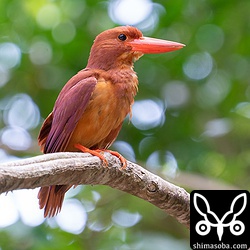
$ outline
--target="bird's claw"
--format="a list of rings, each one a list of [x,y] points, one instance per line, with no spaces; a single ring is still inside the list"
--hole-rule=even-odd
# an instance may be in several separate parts
[[[122,166],[121,169],[126,169],[127,165],[127,160],[119,153],[118,152],[106,149],[99,149],[95,151],[100,152],[107,152],[114,156],[116,156],[120,161]]]
[[[88,148],[83,146],[84,145],[79,144],[75,144],[74,147],[78,149],[84,153],[89,153],[94,156],[97,156],[104,164],[106,168],[108,166],[108,162],[104,156],[104,155],[100,153],[100,150],[92,150]]]
[[[108,166],[108,162],[104,156],[103,153],[106,152],[110,153],[112,155],[117,157],[120,161],[122,166],[121,169],[125,169],[127,166],[127,161],[122,155],[115,151],[104,149],[99,149],[93,150],[83,146],[84,145],[79,144],[75,144],[74,147],[85,153],[89,153],[94,156],[97,156],[104,164],[106,168]]]

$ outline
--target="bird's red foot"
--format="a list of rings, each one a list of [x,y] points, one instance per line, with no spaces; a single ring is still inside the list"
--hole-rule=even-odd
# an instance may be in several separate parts
[[[107,152],[114,156],[116,156],[120,161],[122,166],[121,169],[125,169],[127,166],[127,160],[120,154],[118,152],[106,149],[100,149],[92,150],[80,144],[75,144],[74,147],[85,153],[90,153],[91,155],[99,157],[105,164],[107,167],[108,165],[108,161],[107,161],[102,153]]]
[[[84,145],[79,144],[75,144],[74,147],[78,149],[84,153],[89,153],[94,156],[96,156],[102,160],[105,164],[107,167],[108,165],[108,163],[103,154],[99,153],[102,151],[100,150],[92,150],[88,148],[83,146]]]
[[[127,160],[120,154],[118,152],[106,149],[98,149],[95,151],[100,152],[107,152],[114,156],[116,156],[120,161],[122,166],[121,169],[125,169],[127,166]]]

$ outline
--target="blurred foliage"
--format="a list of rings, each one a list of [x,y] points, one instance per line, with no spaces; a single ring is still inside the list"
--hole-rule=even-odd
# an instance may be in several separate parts
[[[140,85],[136,101],[148,100],[137,107],[142,111],[145,104],[153,109],[148,113],[157,120],[155,124],[150,124],[150,116],[143,124],[141,114],[134,114],[140,123],[126,121],[117,140],[124,142],[113,146],[126,156],[137,161],[155,173],[169,179],[190,190],[204,187],[212,189],[237,187],[250,190],[250,132],[249,128],[250,110],[250,84],[249,79],[250,57],[250,17],[249,12],[250,4],[248,0],[236,1],[163,1],[158,0],[152,6],[152,13],[139,23],[134,25],[142,29],[145,35],[176,41],[186,44],[185,49],[164,55],[146,55],[135,64],[135,69],[138,74]],[[93,40],[97,34],[106,29],[119,25],[119,15],[112,14],[111,5],[118,1],[74,0],[37,0],[1,0],[0,7],[0,161],[9,160],[19,157],[28,157],[40,154],[36,139],[41,123],[51,110],[59,92],[68,79],[78,71],[85,67]],[[150,204],[131,196],[107,187],[85,187],[76,197],[84,203],[93,191],[99,193],[100,197],[93,210],[88,212],[88,220],[86,228],[79,234],[68,233],[55,224],[46,222],[36,227],[29,227],[20,220],[16,223],[0,230],[0,249],[94,249],[188,249],[188,232],[183,226]],[[122,210],[141,215],[140,220],[135,225],[127,227],[115,224],[111,218],[115,210]],[[106,225],[99,231],[90,226],[89,221],[102,223]],[[157,111],[160,116],[155,118]],[[153,22],[147,23],[147,19]]]

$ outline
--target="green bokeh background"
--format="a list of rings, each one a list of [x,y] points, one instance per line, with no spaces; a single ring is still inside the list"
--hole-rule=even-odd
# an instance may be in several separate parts
[[[249,0],[235,1],[195,1],[178,1],[154,1],[155,14],[158,18],[153,28],[145,30],[144,35],[178,41],[187,45],[183,50],[163,55],[146,55],[135,64],[135,70],[138,74],[140,85],[136,101],[150,99],[164,104],[164,124],[144,130],[137,128],[126,120],[117,140],[130,144],[135,154],[136,161],[153,172],[189,190],[198,189],[226,189],[235,188],[250,190],[250,131],[249,127],[250,105],[249,71],[250,67],[250,4]],[[52,109],[55,100],[63,85],[78,71],[85,67],[93,40],[97,34],[104,30],[120,25],[111,20],[108,10],[109,2],[92,0],[25,1],[17,0],[0,0],[0,44],[9,42],[17,45],[22,52],[20,62],[14,67],[8,70],[9,80],[0,87],[0,147],[5,156],[28,157],[40,154],[36,140],[42,121]],[[101,194],[101,198],[96,205],[96,209],[88,213],[89,219],[110,223],[113,210],[121,209],[141,215],[141,219],[136,225],[127,228],[115,225],[98,232],[86,227],[82,233],[76,235],[66,232],[56,226],[52,227],[46,222],[37,227],[29,227],[20,220],[7,228],[0,228],[0,249],[131,249],[189,249],[189,232],[180,224],[154,206],[122,192],[101,186],[84,188],[76,197],[80,199],[91,199],[91,192],[95,191]],[[33,141],[27,150],[15,150],[2,141],[1,135],[8,125],[3,115],[8,109],[7,102],[20,93],[28,95],[39,108],[41,116],[36,127],[27,129]],[[42,42],[48,45],[51,51],[51,59],[44,63],[36,64],[30,59],[31,49],[36,42]],[[174,105],[166,93],[167,89],[175,92],[174,98],[179,99],[178,93],[187,95],[182,103]],[[45,22],[39,21],[39,14],[44,6],[51,6],[45,12],[52,9],[52,17]],[[199,78],[199,73],[212,67],[206,77]],[[173,174],[169,174],[174,161],[178,163],[178,167]],[[156,155],[155,166],[149,159],[152,154]]]

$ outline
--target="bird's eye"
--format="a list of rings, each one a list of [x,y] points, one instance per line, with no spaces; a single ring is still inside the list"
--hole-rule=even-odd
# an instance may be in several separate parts
[[[124,34],[120,34],[119,36],[118,34],[118,39],[122,41],[125,41],[127,38],[128,37]]]

